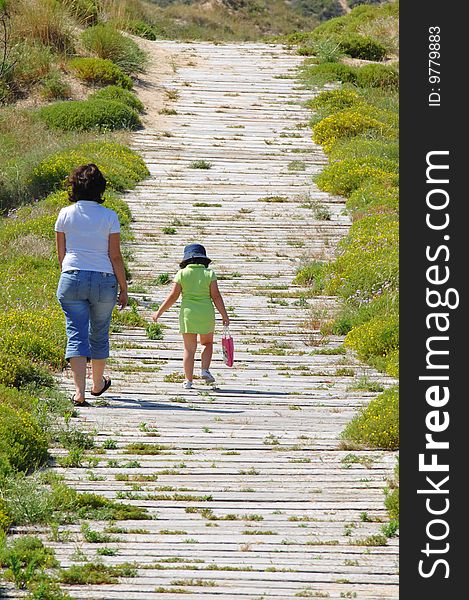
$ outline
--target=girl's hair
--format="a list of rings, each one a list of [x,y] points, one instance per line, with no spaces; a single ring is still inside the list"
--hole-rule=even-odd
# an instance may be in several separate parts
[[[104,203],[103,196],[106,186],[106,180],[96,164],[90,163],[76,168],[69,174],[68,182],[70,187],[69,194],[69,202],[76,202],[82,200],[96,201],[101,204]]]
[[[179,265],[181,269],[184,269],[187,265],[192,264],[201,264],[205,266],[207,269],[211,261],[209,258],[195,257],[197,258],[191,258],[181,262]]]

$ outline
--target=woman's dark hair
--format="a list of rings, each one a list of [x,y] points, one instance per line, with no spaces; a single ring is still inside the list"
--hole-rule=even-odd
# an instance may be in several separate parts
[[[179,265],[181,269],[185,268],[187,265],[192,264],[201,264],[205,266],[207,269],[211,261],[209,258],[195,257],[197,258],[191,258],[181,262]]]
[[[80,166],[74,169],[69,176],[68,181],[70,187],[69,194],[69,202],[75,202],[82,200],[95,201],[99,203],[104,203],[103,194],[106,188],[106,180],[96,164],[92,163]]]

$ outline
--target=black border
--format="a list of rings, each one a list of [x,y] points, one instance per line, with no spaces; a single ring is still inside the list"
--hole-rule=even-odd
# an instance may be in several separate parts
[[[469,153],[468,133],[469,102],[463,89],[468,86],[466,57],[469,40],[468,3],[427,1],[423,2],[402,2],[400,6],[400,105],[401,241],[400,252],[401,274],[401,394],[400,407],[401,441],[400,599],[413,600],[421,596],[427,600],[440,599],[449,600],[469,597],[466,581],[469,514],[466,514],[469,474],[466,464],[469,453],[469,402],[466,375],[469,371],[467,304],[469,221],[465,219],[469,190],[467,157]],[[416,490],[432,488],[425,479],[432,474],[419,472],[419,454],[425,451],[426,417],[432,408],[427,404],[425,394],[429,381],[419,381],[419,376],[426,374],[426,341],[433,333],[426,327],[426,315],[433,311],[426,304],[426,271],[429,265],[450,266],[450,279],[446,286],[458,289],[460,301],[459,308],[445,309],[449,314],[450,326],[447,332],[449,355],[440,357],[441,364],[449,364],[449,382],[450,400],[441,410],[449,412],[450,424],[446,431],[434,435],[435,439],[449,441],[449,449],[438,452],[438,462],[449,464],[449,473],[433,472],[435,483],[449,475],[449,480],[444,486],[448,494],[419,495]],[[449,185],[440,185],[450,194],[448,209],[450,223],[446,231],[432,231],[426,224],[426,195],[432,186],[426,182],[427,152],[449,150],[449,156],[434,160],[449,164]],[[449,536],[438,543],[427,539],[426,526],[433,517],[427,511],[425,503],[429,496],[435,508],[444,506],[446,497],[450,503],[448,512],[441,516],[449,525]],[[428,79],[429,27],[441,27],[441,84],[431,85]],[[446,263],[444,251],[433,264],[426,259],[426,247],[436,248],[441,244],[448,244],[450,257]],[[437,566],[432,576],[425,578],[419,574],[419,560],[426,560],[424,570],[429,572],[433,562],[441,558],[448,562],[449,576],[443,563]],[[428,106],[428,96],[432,88],[440,88],[441,106]],[[426,556],[422,552],[427,542],[440,550],[448,543],[448,552]],[[436,534],[444,532],[444,526],[440,525],[431,530]],[[432,371],[441,376],[445,371]],[[451,237],[443,241],[445,234]]]

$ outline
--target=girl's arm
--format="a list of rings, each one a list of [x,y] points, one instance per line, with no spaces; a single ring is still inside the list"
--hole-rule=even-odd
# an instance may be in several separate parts
[[[221,316],[223,321],[223,325],[227,327],[230,323],[230,320],[228,316],[222,296],[219,290],[217,280],[211,282],[210,287],[210,292],[211,298],[214,304]]]
[[[108,254],[116,277],[119,285],[120,291],[118,299],[118,303],[122,310],[127,305],[128,299],[127,284],[124,264],[120,247],[120,233],[111,233],[109,236],[109,247]]]
[[[61,232],[56,232],[56,246],[58,259],[60,267],[61,268],[62,268],[62,264],[66,253],[66,248],[65,233]]]
[[[165,312],[177,301],[180,295],[182,290],[181,285],[177,283],[173,283],[173,287],[167,297],[156,312],[152,316],[153,321],[157,321],[161,316]]]

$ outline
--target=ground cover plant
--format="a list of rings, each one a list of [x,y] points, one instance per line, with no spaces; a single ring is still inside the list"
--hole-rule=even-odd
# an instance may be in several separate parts
[[[335,54],[329,62],[307,59],[299,74],[303,85],[312,89],[325,82],[335,82],[335,88],[322,92],[306,104],[312,109],[311,123],[314,141],[323,147],[330,161],[314,181],[320,190],[345,197],[352,224],[348,234],[339,244],[335,259],[325,264],[314,260],[302,266],[297,273],[296,284],[312,287],[312,292],[337,295],[341,300],[341,307],[332,324],[327,322],[327,330],[345,336],[344,346],[355,352],[360,359],[393,376],[398,377],[399,329],[398,239],[399,227],[398,199],[399,189],[398,160],[398,65],[373,63],[353,67]],[[398,3],[376,6],[358,6],[347,15],[329,21],[316,28],[310,36],[300,36],[301,44],[332,40],[345,53],[350,40],[357,42],[357,36],[367,35],[376,42],[375,49],[382,45],[388,56],[395,52]],[[397,450],[399,443],[398,386],[392,386],[381,393],[348,424],[342,435],[345,444]],[[398,506],[398,492],[390,491],[386,501],[395,513]],[[384,50],[380,56],[355,56],[377,61],[384,58]]]
[[[0,100],[5,106],[0,109],[0,198],[2,217],[0,224],[0,562],[4,577],[19,588],[29,590],[32,598],[70,598],[60,591],[59,572],[53,554],[36,537],[23,537],[11,543],[5,535],[12,527],[39,524],[51,526],[81,519],[118,520],[150,518],[146,511],[91,494],[79,494],[46,469],[43,478],[36,473],[52,462],[51,447],[61,446],[68,454],[57,459],[66,464],[95,463],[97,459],[89,453],[96,451],[92,434],[73,425],[74,410],[67,398],[57,390],[53,372],[64,368],[65,323],[55,295],[59,271],[54,245],[54,223],[60,209],[68,204],[66,179],[71,169],[80,164],[96,162],[109,182],[104,204],[117,212],[126,239],[131,218],[129,208],[117,193],[133,187],[149,173],[141,158],[127,147],[126,134],[110,133],[114,128],[138,128],[143,105],[129,89],[134,85],[126,73],[143,69],[144,55],[135,49],[134,42],[112,32],[109,38],[129,50],[124,69],[113,61],[117,55],[102,60],[99,49],[89,43],[90,52],[97,56],[72,56],[80,46],[74,19],[83,27],[94,25],[101,17],[102,2],[71,0],[59,2],[21,0],[16,4],[0,2],[0,12],[5,18],[9,38],[5,40],[7,52],[0,76]],[[107,82],[118,85],[89,89],[89,99],[68,101],[71,90],[64,75],[82,67],[92,64],[92,72],[104,73],[98,83]],[[30,95],[39,97],[41,108],[21,107],[14,102]],[[131,576],[131,571],[117,568],[105,576],[115,581],[120,575]],[[29,10],[37,22],[24,15]],[[67,102],[53,102],[63,96]]]

